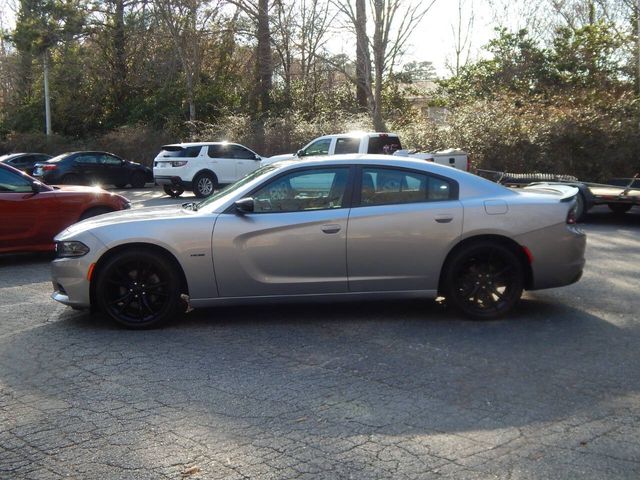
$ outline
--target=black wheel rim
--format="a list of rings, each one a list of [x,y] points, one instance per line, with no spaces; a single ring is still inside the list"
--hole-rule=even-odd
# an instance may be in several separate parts
[[[455,294],[471,313],[481,316],[489,316],[497,314],[510,306],[519,294],[517,287],[519,271],[510,259],[506,258],[493,248],[467,257],[462,263],[455,277]]]
[[[104,294],[106,307],[111,315],[127,323],[134,324],[144,324],[152,322],[162,315],[168,306],[170,298],[170,279],[168,274],[153,262],[142,260],[133,260],[116,263],[107,273]]]

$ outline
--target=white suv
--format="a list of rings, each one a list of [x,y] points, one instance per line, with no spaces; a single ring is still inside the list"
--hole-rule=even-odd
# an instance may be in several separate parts
[[[241,145],[224,142],[210,142],[206,143],[182,143],[163,146],[161,151],[153,161],[153,173],[156,184],[163,186],[165,193],[173,197],[178,197],[186,190],[192,190],[197,197],[202,198],[211,195],[219,185],[232,183],[260,167],[261,157],[251,150]]]

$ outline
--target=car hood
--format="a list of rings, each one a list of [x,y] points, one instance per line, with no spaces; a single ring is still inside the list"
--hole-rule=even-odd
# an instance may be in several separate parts
[[[64,192],[85,193],[104,194],[111,195],[115,195],[105,190],[100,187],[67,185],[54,185],[53,187],[56,192]]]
[[[188,215],[197,213],[183,208],[180,206],[172,205],[164,207],[153,207],[119,211],[105,214],[90,218],[72,225],[58,235],[61,237],[71,235],[75,235],[86,231],[118,224],[146,222],[160,219],[164,220],[172,218],[181,218]]]
[[[288,153],[290,154],[285,154],[273,156],[267,158],[263,158],[261,164],[262,165],[268,165],[279,161],[290,160],[298,157],[293,153]]]

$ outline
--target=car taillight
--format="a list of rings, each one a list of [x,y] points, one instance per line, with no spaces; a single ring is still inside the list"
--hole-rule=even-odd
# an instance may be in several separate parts
[[[471,169],[471,163],[469,157],[467,157],[466,164],[466,170],[468,173]]]
[[[574,205],[569,211],[567,215],[566,222],[569,225],[573,225],[577,224],[577,217],[576,213],[577,209],[577,205]]]
[[[42,165],[42,170],[45,171],[51,171],[57,169],[57,165]]]

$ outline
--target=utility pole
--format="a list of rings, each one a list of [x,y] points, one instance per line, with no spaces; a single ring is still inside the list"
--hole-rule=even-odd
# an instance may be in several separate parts
[[[45,107],[45,113],[46,135],[51,137],[52,133],[51,121],[50,102],[49,88],[48,77],[48,51],[43,52],[43,65],[44,85]]]

